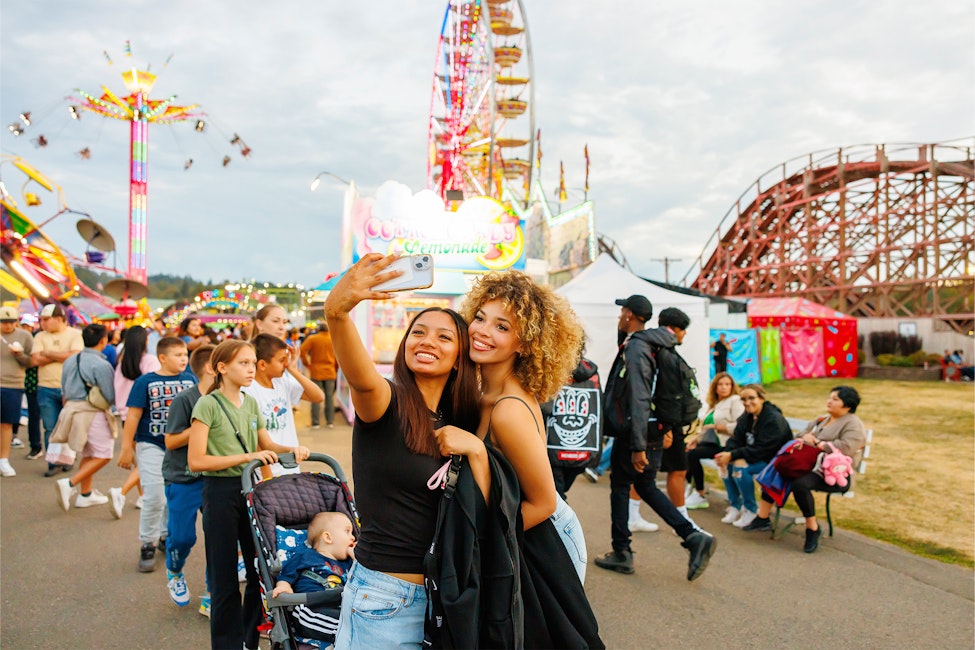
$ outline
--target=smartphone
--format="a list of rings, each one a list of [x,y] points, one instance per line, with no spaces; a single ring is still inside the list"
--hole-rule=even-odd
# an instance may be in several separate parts
[[[432,255],[422,254],[401,257],[388,266],[384,271],[392,271],[396,270],[403,271],[402,275],[372,287],[373,291],[386,291],[393,292],[429,288],[434,283],[434,263]]]

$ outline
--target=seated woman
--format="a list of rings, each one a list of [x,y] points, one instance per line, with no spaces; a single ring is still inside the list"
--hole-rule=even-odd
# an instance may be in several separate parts
[[[705,458],[713,459],[716,454],[723,451],[725,442],[733,432],[738,419],[745,411],[738,393],[738,387],[731,375],[725,372],[718,372],[712,380],[707,395],[709,409],[703,421],[701,433],[687,441],[688,482],[692,481],[696,492],[692,493],[685,503],[688,509],[708,508],[709,504],[705,496],[704,474],[701,460]],[[739,515],[738,509],[730,505],[725,518],[731,518],[727,523],[735,522]]]
[[[809,423],[800,436],[803,441],[827,452],[829,444],[853,459],[853,468],[858,465],[866,439],[866,430],[861,420],[854,414],[860,402],[860,396],[854,388],[847,386],[837,386],[831,390],[826,406],[827,414]],[[795,500],[805,518],[806,534],[804,549],[806,553],[816,552],[821,532],[815,514],[815,504],[812,491],[845,493],[852,485],[852,481],[843,487],[826,483],[820,470],[816,470],[791,481],[791,489]],[[754,530],[770,530],[768,518],[774,500],[763,492],[758,516],[753,523]]]
[[[765,389],[756,383],[743,386],[739,393],[745,412],[738,420],[732,437],[728,441],[725,450],[714,457],[719,468],[724,468],[727,475],[724,480],[731,506],[737,511],[737,519],[731,520],[731,511],[722,521],[747,530],[769,530],[771,525],[766,514],[764,527],[754,526],[758,509],[754,494],[754,479],[774,457],[782,445],[792,439],[792,432],[780,409],[766,399]]]

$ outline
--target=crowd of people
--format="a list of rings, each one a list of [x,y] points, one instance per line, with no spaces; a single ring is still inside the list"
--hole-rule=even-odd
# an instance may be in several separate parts
[[[759,385],[738,386],[730,374],[718,371],[699,403],[678,352],[691,321],[679,308],[663,309],[649,330],[654,307],[644,295],[617,300],[619,351],[606,377],[596,426],[605,449],[588,453],[584,464],[555,464],[546,439],[552,401],[566,384],[599,386],[595,365],[584,358],[584,330],[566,300],[520,271],[489,272],[475,283],[458,310],[430,307],[413,316],[398,347],[391,380],[380,375],[349,314],[360,302],[394,297],[371,288],[396,275],[386,270],[395,257],[371,254],[354,264],[329,293],[323,322],[302,332],[290,327],[286,311],[271,303],[258,311],[252,322],[231,332],[215,333],[191,316],[171,332],[162,320],[113,332],[100,324],[72,327],[61,304],[46,305],[35,319],[8,306],[0,309],[2,380],[0,477],[15,477],[9,458],[26,410],[30,460],[45,459],[62,510],[106,505],[115,519],[123,517],[131,490],[139,492],[139,572],[154,572],[157,552],[164,553],[169,597],[180,607],[192,602],[182,569],[196,542],[197,513],[202,513],[207,588],[199,610],[210,618],[212,648],[257,648],[263,602],[240,475],[251,460],[263,463],[263,480],[293,471],[277,462],[286,451],[302,462],[311,452],[299,441],[294,406],[307,400],[313,428],[334,427],[336,379],[341,368],[354,408],[352,467],[359,521],[322,518],[309,529],[309,548],[279,576],[273,595],[343,583],[342,607],[326,638],[315,636],[314,613],[306,610],[294,626],[340,648],[447,646],[602,647],[598,626],[583,589],[588,561],[581,523],[566,499],[572,480],[582,473],[595,482],[608,463],[610,474],[611,551],[594,559],[597,567],[625,574],[636,572],[631,535],[658,528],[638,515],[643,501],[673,530],[688,553],[687,580],[701,578],[718,544],[688,513],[710,505],[702,462],[715,462],[730,501],[722,521],[747,531],[769,530],[772,496],[763,486],[756,500],[756,481],[794,437],[785,418]],[[855,460],[865,444],[865,429],[855,414],[861,398],[852,387],[838,386],[829,393],[825,415],[811,422],[798,438],[818,451],[838,450]],[[805,552],[815,552],[820,535],[812,492],[843,492],[851,485],[827,484],[818,465],[786,483],[806,521]],[[98,472],[115,457],[116,436],[121,438],[117,465],[130,471],[124,483],[103,493],[94,487]],[[465,572],[478,574],[467,585],[439,578]],[[442,475],[455,491],[448,501],[435,486]],[[722,360],[731,345],[720,341],[715,354]]]

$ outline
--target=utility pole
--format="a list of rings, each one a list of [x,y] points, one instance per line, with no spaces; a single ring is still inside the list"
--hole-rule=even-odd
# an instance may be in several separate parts
[[[650,262],[651,261],[655,261],[664,263],[665,275],[665,283],[670,284],[669,279],[669,266],[670,262],[679,262],[683,260],[679,258],[673,258],[665,257],[663,258],[651,258]]]

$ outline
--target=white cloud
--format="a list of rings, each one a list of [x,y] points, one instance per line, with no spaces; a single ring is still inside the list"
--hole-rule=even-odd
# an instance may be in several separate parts
[[[97,95],[102,83],[120,92],[119,71],[133,62],[159,73],[155,96],[178,93],[180,102],[200,102],[212,127],[202,136],[184,124],[150,129],[149,272],[190,273],[200,278],[249,277],[311,285],[338,268],[342,184],[328,179],[312,194],[307,183],[323,169],[352,180],[368,195],[391,178],[417,191],[425,186],[428,118],[434,57],[446,0],[377,0],[369,4],[303,0],[284,3],[174,0],[170,3],[38,0],[4,4],[0,36],[0,116],[5,126],[23,110],[32,110],[39,123],[19,138],[0,134],[3,152],[23,155],[64,187],[69,204],[107,225],[120,243],[119,264],[124,266],[127,206],[127,125],[86,115],[80,123],[68,119],[63,97],[77,87]],[[936,141],[975,133],[975,63],[972,56],[975,10],[971,3],[935,0],[921,4],[828,0],[776,4],[754,0],[731,3],[707,0],[692,4],[563,2],[526,3],[535,61],[536,126],[542,129],[543,182],[550,195],[557,185],[558,161],[564,160],[569,188],[582,188],[586,143],[592,160],[589,197],[596,201],[597,228],[617,240],[638,272],[662,278],[664,269],[652,258],[679,257],[689,266],[734,201],[760,175],[792,157],[856,143]],[[73,253],[84,251],[71,219],[57,218],[46,230]],[[237,132],[254,151],[246,160],[226,141]],[[52,144],[37,150],[29,141],[42,131]],[[81,160],[75,152],[90,146],[93,159]],[[126,39],[133,45],[131,60],[121,50]],[[46,219],[49,202],[33,213]],[[101,52],[107,50],[116,64],[110,68]],[[678,264],[670,278],[684,274]]]

